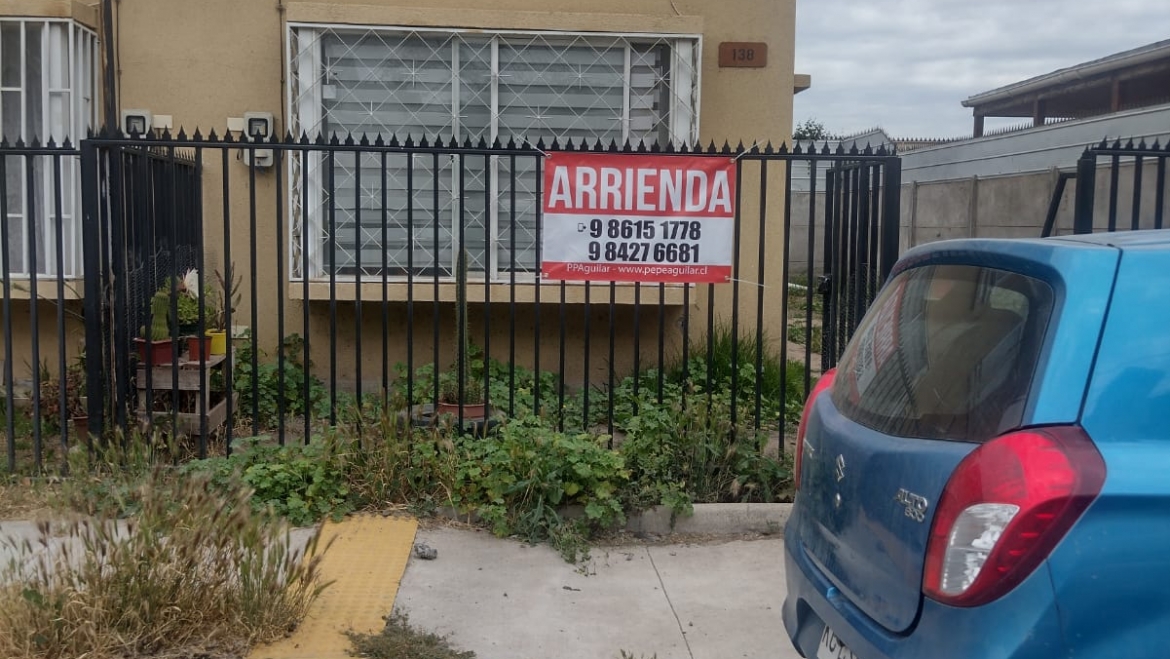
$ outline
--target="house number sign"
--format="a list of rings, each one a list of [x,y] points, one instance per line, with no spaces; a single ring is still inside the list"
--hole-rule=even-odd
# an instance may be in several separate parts
[[[722,42],[719,47],[719,67],[724,68],[764,68],[767,63],[767,44],[760,42]]]

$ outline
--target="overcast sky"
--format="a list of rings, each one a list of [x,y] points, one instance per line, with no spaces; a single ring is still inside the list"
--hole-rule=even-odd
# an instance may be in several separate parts
[[[832,132],[849,134],[882,125],[893,137],[951,137],[968,135],[972,129],[972,112],[960,103],[970,96],[1057,69],[1170,38],[1170,0],[797,0],[796,72],[812,74],[812,88],[795,96],[795,122],[814,117]],[[988,129],[1003,124],[988,120]]]

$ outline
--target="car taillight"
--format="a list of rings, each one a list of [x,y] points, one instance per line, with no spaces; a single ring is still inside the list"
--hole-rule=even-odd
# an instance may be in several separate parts
[[[1050,553],[1100,492],[1107,472],[1102,457],[1083,430],[1072,425],[1013,432],[986,442],[962,460],[941,495],[928,542],[923,584],[924,593],[936,601],[953,606],[977,606],[1001,597],[1025,579]]]
[[[818,395],[831,388],[836,376],[836,369],[831,369],[822,375],[808,396],[798,428],[795,445],[794,466],[794,478],[795,488],[799,491],[801,480],[801,471],[806,431],[811,410]]]

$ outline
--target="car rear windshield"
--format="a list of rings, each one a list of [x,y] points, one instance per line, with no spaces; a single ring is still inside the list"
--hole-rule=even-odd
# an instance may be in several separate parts
[[[852,339],[840,363],[832,400],[848,418],[875,430],[894,436],[980,442],[1020,425],[1053,304],[1052,287],[1040,280],[1012,272],[976,266],[948,265],[923,266],[902,272],[884,288]]]

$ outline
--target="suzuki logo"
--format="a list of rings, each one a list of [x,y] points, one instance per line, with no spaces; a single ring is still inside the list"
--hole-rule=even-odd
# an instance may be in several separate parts
[[[836,470],[835,468],[836,480],[839,482],[843,480],[845,476],[845,460],[843,456],[839,454],[836,459]]]

